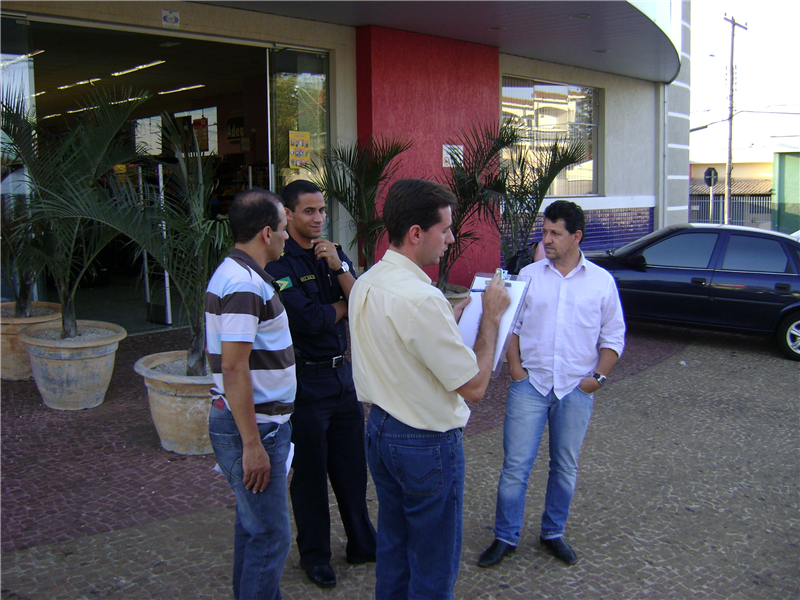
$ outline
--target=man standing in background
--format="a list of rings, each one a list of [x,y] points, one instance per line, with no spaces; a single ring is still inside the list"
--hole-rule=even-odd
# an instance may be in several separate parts
[[[520,271],[520,277],[528,277],[531,281],[507,355],[511,381],[508,395],[504,428],[504,461],[497,492],[495,540],[479,559],[479,567],[491,567],[516,550],[522,529],[528,481],[545,428],[549,424],[550,467],[539,542],[557,558],[569,564],[577,563],[577,556],[563,537],[577,478],[578,456],[589,424],[595,392],[601,388],[623,350],[625,327],[619,296],[613,277],[603,269],[586,260],[579,247],[585,233],[585,216],[580,206],[568,201],[555,201],[544,211],[543,238],[546,259],[528,265]]]
[[[206,296],[206,351],[214,382],[209,420],[209,432],[216,459],[236,497],[233,581],[234,597],[238,600],[280,600],[279,583],[290,547],[287,481],[291,428],[289,422],[296,390],[295,361],[286,313],[270,276],[264,270],[265,264],[280,257],[287,237],[285,212],[279,197],[270,191],[253,189],[237,194],[228,213],[235,246],[214,273],[208,285]]]
[[[370,520],[366,503],[367,469],[364,448],[364,409],[357,399],[350,362],[346,360],[348,297],[355,281],[352,264],[339,246],[323,237],[326,219],[326,202],[320,189],[313,183],[298,179],[285,186],[282,195],[287,214],[289,235],[283,255],[266,269],[277,280],[288,315],[297,360],[298,390],[292,422],[295,451],[290,489],[297,530],[297,542],[302,566],[311,582],[324,588],[336,586],[336,575],[331,567],[330,524],[328,478],[335,494],[347,537],[346,556],[347,563],[356,564],[375,561],[375,530]]]

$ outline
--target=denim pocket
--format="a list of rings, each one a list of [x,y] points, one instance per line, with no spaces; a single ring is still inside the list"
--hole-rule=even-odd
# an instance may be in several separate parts
[[[218,433],[211,431],[209,433],[210,438],[217,462],[226,477],[231,484],[243,478],[242,458],[242,448],[241,439],[238,434],[232,434]]]
[[[404,493],[415,496],[434,496],[444,488],[444,478],[442,468],[441,447],[421,447],[394,445],[389,446],[393,466]]]

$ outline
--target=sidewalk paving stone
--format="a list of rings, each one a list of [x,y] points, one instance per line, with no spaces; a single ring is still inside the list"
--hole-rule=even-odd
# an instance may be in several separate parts
[[[634,324],[630,327],[627,350],[605,388],[597,394],[594,413],[582,454],[577,490],[566,536],[581,560],[571,568],[559,562],[538,546],[538,532],[547,472],[546,442],[530,479],[525,530],[517,553],[492,569],[477,568],[477,556],[491,543],[496,485],[502,461],[502,418],[508,379],[505,369],[476,408],[465,432],[467,475],[464,509],[464,545],[456,598],[487,600],[525,598],[671,598],[800,598],[800,364],[782,359],[768,339]],[[120,344],[114,378],[104,405],[91,410],[61,413],[44,407],[33,382],[2,382],[2,600],[49,600],[95,598],[194,600],[231,598],[229,576],[232,559],[233,496],[223,478],[212,471],[214,457],[184,457],[161,450],[149,413],[144,385],[131,366],[143,354],[189,346],[185,329],[131,336]],[[285,599],[370,599],[374,585],[374,565],[349,566],[344,560],[345,536],[331,495],[333,561],[340,581],[335,589],[321,590],[306,581],[293,545],[281,585]],[[377,517],[377,499],[370,481],[368,499],[373,520]]]

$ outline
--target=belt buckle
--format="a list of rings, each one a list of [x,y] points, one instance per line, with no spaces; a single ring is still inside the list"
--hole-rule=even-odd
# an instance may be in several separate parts
[[[337,368],[341,367],[344,362],[344,357],[345,356],[342,355],[335,357],[332,360],[332,368]]]

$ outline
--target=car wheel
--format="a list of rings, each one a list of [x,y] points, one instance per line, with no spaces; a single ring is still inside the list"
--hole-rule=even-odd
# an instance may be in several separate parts
[[[780,349],[786,357],[792,360],[800,361],[800,313],[795,313],[785,318],[780,324],[777,330],[777,341]]]

